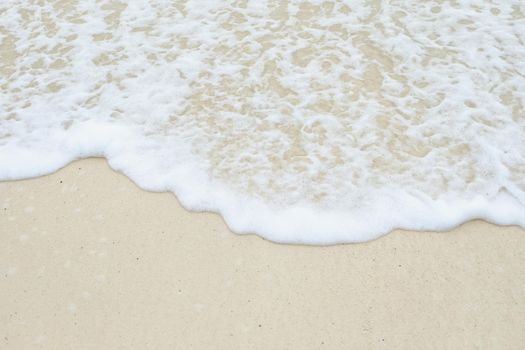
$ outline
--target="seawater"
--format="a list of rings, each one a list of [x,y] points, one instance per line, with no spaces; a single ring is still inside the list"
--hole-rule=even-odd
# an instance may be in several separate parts
[[[198,1],[136,0],[126,2],[99,0],[5,0],[0,3],[0,180],[26,178],[51,173],[75,159],[93,156],[105,156],[113,168],[125,174],[147,191],[173,191],[187,209],[220,212],[232,230],[240,233],[254,232],[272,241],[323,244],[369,240],[397,228],[424,230],[444,230],[476,217],[496,223],[525,225],[525,2],[520,0],[394,1],[202,0]]]

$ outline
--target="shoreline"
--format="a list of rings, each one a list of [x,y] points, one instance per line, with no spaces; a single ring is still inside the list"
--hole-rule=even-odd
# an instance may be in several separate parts
[[[285,245],[272,243],[254,235],[232,234],[218,214],[188,212],[179,205],[173,194],[145,192],[124,176],[111,170],[104,159],[87,159],[74,162],[53,174],[37,178],[0,183],[0,233],[0,266],[3,272],[0,307],[4,321],[0,333],[3,346],[15,348],[38,346],[45,348],[163,348],[175,346],[185,348],[337,348],[352,347],[451,348],[481,347],[516,348],[525,342],[521,329],[525,326],[525,230],[518,227],[501,227],[478,220],[466,223],[448,232],[411,232],[398,230],[370,242],[327,246]]]
[[[203,214],[207,215],[218,216],[229,232],[235,235],[244,236],[255,236],[263,240],[274,244],[296,246],[326,247],[344,245],[364,244],[382,239],[384,237],[399,232],[419,234],[431,234],[452,233],[458,230],[462,230],[463,225],[479,225],[483,229],[508,228],[520,230],[525,234],[525,229],[518,224],[499,224],[480,217],[469,219],[458,224],[447,225],[446,228],[435,230],[420,229],[400,228],[395,228],[386,233],[380,233],[368,240],[344,241],[332,243],[313,243],[293,242],[286,240],[281,241],[269,239],[264,235],[252,232],[236,232],[231,229],[224,218],[221,212],[210,210],[203,210],[187,209],[179,200],[176,194],[170,191],[160,191],[144,188],[140,186],[126,174],[114,169],[109,165],[109,161],[103,156],[94,156],[85,158],[75,159],[63,166],[59,167],[51,173],[47,174],[32,176],[25,178],[4,180],[0,180],[0,185],[16,186],[17,183],[21,183],[32,180],[44,178],[55,175],[70,167],[74,167],[77,163],[82,164],[87,164],[103,162],[110,171],[124,177],[135,186],[138,190],[154,194],[164,194],[173,196],[176,202],[178,207],[189,213],[196,214]],[[493,228],[485,228],[486,224]]]

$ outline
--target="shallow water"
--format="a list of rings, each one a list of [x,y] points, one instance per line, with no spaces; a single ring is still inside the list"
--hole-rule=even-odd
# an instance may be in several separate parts
[[[368,240],[396,228],[442,230],[473,218],[483,218],[496,223],[525,225],[525,5],[520,1],[201,1],[136,0],[127,4],[111,1],[24,1],[6,1],[0,4],[0,179],[15,179],[47,174],[79,157],[106,156],[114,169],[122,171],[147,190],[173,191],[188,209],[220,211],[231,228],[238,232],[255,232],[274,241],[324,244]]]

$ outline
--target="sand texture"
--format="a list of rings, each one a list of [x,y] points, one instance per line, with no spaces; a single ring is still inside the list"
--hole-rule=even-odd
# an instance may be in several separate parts
[[[525,231],[516,227],[499,227],[479,221],[468,223],[448,233],[418,233],[398,231],[370,243],[322,247],[278,245],[254,236],[232,234],[217,214],[186,212],[172,194],[147,192],[138,188],[125,177],[112,171],[103,159],[89,159],[75,162],[54,174],[30,180],[0,183],[0,348],[7,349],[332,349],[368,348],[437,349],[521,349],[525,343]]]

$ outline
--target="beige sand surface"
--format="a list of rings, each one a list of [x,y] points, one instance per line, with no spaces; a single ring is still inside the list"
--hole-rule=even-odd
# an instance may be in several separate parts
[[[319,247],[277,245],[254,236],[242,236],[231,233],[217,214],[190,213],[181,208],[172,194],[149,193],[139,189],[125,177],[112,171],[102,159],[90,159],[74,163],[52,175],[30,180],[0,183],[0,349],[201,349],[274,349],[453,348],[521,349],[525,344],[525,231],[515,227],[497,227],[480,221],[469,223],[449,233],[425,233],[397,232],[366,244]]]

